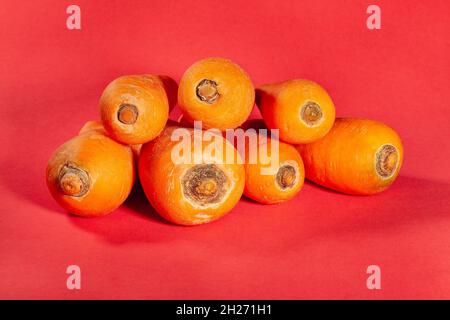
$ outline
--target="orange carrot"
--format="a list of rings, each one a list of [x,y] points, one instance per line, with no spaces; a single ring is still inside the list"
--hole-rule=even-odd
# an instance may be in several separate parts
[[[254,200],[264,204],[270,204],[279,203],[293,198],[301,190],[304,180],[304,168],[302,159],[295,147],[279,141],[278,159],[279,163],[276,167],[276,170],[271,174],[263,173],[262,168],[268,169],[269,165],[261,160],[260,153],[260,149],[263,148],[268,152],[267,156],[273,160],[271,152],[271,146],[272,140],[268,139],[266,143],[257,144],[255,150],[248,146],[246,150],[245,163],[245,170],[246,174],[245,183],[244,195]],[[250,153],[254,154],[256,161],[252,163]],[[261,138],[260,134],[257,138]]]
[[[273,84],[263,85],[256,90],[256,101],[266,125],[271,129],[279,129],[279,138],[284,141],[293,144],[310,143],[324,136],[332,128],[335,118],[335,110],[333,102],[328,94],[320,85],[308,80],[291,80]]]
[[[320,185],[345,193],[359,195],[375,194],[384,190],[393,183],[399,172],[403,159],[403,149],[401,141],[397,133],[386,125],[376,121],[361,119],[349,119],[336,119],[334,126],[325,137],[313,143],[298,146],[305,165],[306,178]]]
[[[175,141],[171,137],[176,129],[180,129],[178,125],[169,124],[159,137],[152,141],[143,145],[138,163],[138,168],[140,180],[146,195],[151,204],[162,217],[174,223],[182,225],[195,225],[210,222],[219,218],[226,214],[236,205],[242,194],[244,186],[245,173],[243,165],[235,163],[229,164],[225,163],[225,154],[214,154],[208,161],[204,160],[196,163],[187,161],[183,162],[173,161],[172,154],[181,141]],[[200,155],[216,141],[223,146],[223,150],[229,152],[234,156],[239,157],[233,146],[220,135],[208,142],[202,141],[198,150],[194,149],[194,130],[185,128],[185,133],[191,143],[187,156],[193,159],[195,154]]]
[[[255,96],[253,85],[248,75],[236,64],[229,60],[218,58],[208,58],[195,63],[186,71],[181,80],[178,92],[178,102],[186,120],[191,123],[195,120],[202,120],[204,129],[215,128],[222,130],[235,128],[242,124],[249,116],[253,108]]]
[[[80,130],[79,133],[80,134],[94,130],[104,134],[107,135],[107,133],[103,126],[101,122],[96,120],[90,120],[85,123]],[[142,144],[136,144],[134,145],[129,145],[132,151],[135,158],[136,159],[138,158]]]
[[[169,111],[176,102],[175,92],[176,84],[173,80],[165,76],[147,75],[132,75],[119,77],[110,83],[105,89],[100,99],[100,107],[102,123],[109,135],[114,139],[120,142],[128,144],[141,144],[149,141],[155,138],[163,129],[168,119]]]
[[[124,202],[131,190],[134,182],[134,164],[132,151],[129,147],[116,142],[97,129],[88,130],[66,142],[58,148],[49,160],[46,171],[46,179],[49,190],[53,197],[63,208],[76,215],[90,217],[101,216],[109,213],[117,208]]]
[[[87,121],[82,127],[79,132],[79,134],[83,134],[87,132],[93,131],[97,131],[106,135],[107,133],[102,124],[101,121],[95,120],[89,120],[91,121]]]
[[[169,105],[169,112],[173,110],[173,109],[177,103],[178,86],[177,82],[173,79],[167,76],[163,75],[158,76],[162,83],[168,99]]]

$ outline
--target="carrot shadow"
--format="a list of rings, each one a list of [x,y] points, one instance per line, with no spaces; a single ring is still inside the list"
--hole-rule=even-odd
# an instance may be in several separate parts
[[[355,197],[360,198],[369,197],[372,195],[355,195],[343,193],[323,186],[305,178],[304,185],[308,186],[312,188],[319,189],[321,192],[326,193],[333,195],[338,195],[342,197],[346,197],[353,198]]]
[[[131,211],[142,217],[146,219],[150,219],[155,220],[155,222],[161,223],[165,225],[172,225],[161,217],[151,205],[148,200],[138,178],[135,183],[129,197],[127,199],[123,205]]]
[[[129,197],[121,207],[109,215],[93,219],[70,216],[68,218],[72,224],[86,232],[95,234],[105,241],[115,244],[122,244],[134,242],[153,243],[171,241],[183,227],[171,224],[160,217],[148,201],[138,181],[137,181]]]
[[[448,203],[450,196],[450,184],[413,177],[400,176],[387,190],[378,194],[363,196],[342,194],[308,181],[309,191],[320,192],[317,196],[331,202],[338,203],[342,206],[338,215],[323,209],[328,207],[327,203],[315,208],[309,202],[305,206],[315,211],[316,217],[305,219],[305,227],[309,230],[319,229],[321,234],[339,234],[366,231],[376,232],[390,230],[412,224],[421,223],[426,223],[449,218],[450,207]]]

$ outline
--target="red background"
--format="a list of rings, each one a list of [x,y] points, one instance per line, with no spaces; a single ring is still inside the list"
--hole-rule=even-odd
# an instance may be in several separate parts
[[[450,298],[450,176],[449,55],[450,6],[447,0],[421,1],[286,1],[203,1],[99,1],[77,0],[82,16],[82,30],[67,30],[66,23],[68,1],[4,1],[0,5],[0,111],[1,169],[0,202],[0,298],[213,298],[287,299],[312,298]],[[46,162],[55,148],[76,133],[85,121],[98,117],[97,100],[106,84],[118,75],[138,73],[163,73],[178,79],[193,61],[210,56],[229,57],[246,69],[256,85],[291,78],[309,78],[322,84],[334,99],[338,116],[366,117],[381,120],[395,128],[404,141],[405,162],[399,178],[386,193],[370,197],[344,196],[307,183],[295,200],[280,205],[262,206],[245,199],[228,215],[217,222],[197,227],[180,227],[168,224],[158,218],[138,187],[122,208],[104,218],[86,219],[70,216],[57,206],[47,191],[44,180]],[[366,7],[374,2],[382,9],[382,30],[366,29]],[[372,264],[380,265],[382,273],[382,290],[366,289],[366,267]],[[82,271],[82,290],[66,289],[66,266],[78,264]]]

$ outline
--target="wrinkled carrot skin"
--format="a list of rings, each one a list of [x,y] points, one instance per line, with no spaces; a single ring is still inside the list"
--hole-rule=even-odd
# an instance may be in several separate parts
[[[176,82],[166,76],[150,75],[132,75],[130,76],[122,76],[112,81],[104,90],[99,102],[102,123],[105,129],[112,138],[122,143],[133,145],[147,142],[155,138],[164,128],[169,116],[169,112],[176,103]],[[128,106],[128,112],[121,113],[123,106]]]
[[[193,164],[177,164],[173,162],[171,156],[172,150],[180,141],[172,141],[171,136],[173,131],[180,127],[171,121],[159,137],[152,141],[143,145],[138,163],[139,179],[149,201],[158,213],[165,219],[175,224],[184,225],[196,225],[211,222],[227,214],[238,202],[243,192],[245,175],[243,164],[216,164],[226,174],[228,181],[228,192],[221,203],[206,207],[199,206],[188,199],[183,190],[182,179],[187,171],[197,165]],[[233,146],[220,136],[217,136],[223,144],[224,150],[230,150],[235,156],[239,156]],[[202,142],[201,151],[203,152],[207,146],[215,142]],[[224,162],[225,158],[217,154],[217,159]],[[192,138],[193,130],[187,129]],[[192,139],[192,155],[194,152],[194,144]]]
[[[87,217],[93,217],[105,215],[113,211],[123,203],[131,191],[135,177],[133,154],[129,147],[116,142],[107,136],[98,128],[85,131],[65,143],[58,148],[49,160],[46,171],[46,179],[48,188],[51,194],[61,207],[76,215]],[[89,187],[87,192],[81,196],[66,195],[61,188],[61,169],[68,165],[84,170],[89,178]]]
[[[253,85],[249,77],[243,69],[236,64],[229,60],[221,58],[209,58],[194,63],[185,73],[180,81],[178,93],[178,102],[186,121],[192,124],[194,120],[202,120],[204,129],[215,128],[222,130],[235,128],[242,124],[249,116],[254,106],[255,94]],[[217,84],[217,94],[214,100],[210,103],[200,100],[197,94],[197,89],[199,85],[204,79],[210,80]]]
[[[335,118],[335,109],[333,101],[326,91],[317,83],[307,80],[290,80],[288,81],[260,86],[256,91],[256,103],[267,126],[271,129],[280,129],[280,139],[287,143],[296,144],[310,143],[324,136],[332,128]],[[308,126],[301,118],[302,107],[309,101],[315,102],[320,106],[322,114],[321,120],[315,126]]]
[[[313,143],[298,146],[305,165],[306,178],[322,186],[344,193],[356,195],[368,195],[381,192],[390,186],[397,177],[403,161],[403,147],[399,136],[393,129],[382,123],[376,121],[361,119],[343,118],[337,119],[333,127],[325,137]],[[392,169],[392,175],[388,177],[382,177],[377,173],[376,164],[377,153],[383,145],[392,145],[397,151]]]

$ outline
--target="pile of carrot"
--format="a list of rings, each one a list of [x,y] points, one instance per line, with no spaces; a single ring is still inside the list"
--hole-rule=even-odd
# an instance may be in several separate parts
[[[397,177],[403,160],[403,147],[398,134],[389,126],[374,120],[350,118],[336,118],[333,100],[323,87],[311,80],[295,79],[255,87],[247,73],[234,62],[221,58],[208,58],[197,62],[187,69],[179,83],[167,76],[146,74],[119,77],[107,85],[99,100],[100,118],[86,122],[77,135],[60,146],[50,158],[46,171],[47,186],[54,199],[70,213],[87,217],[103,216],[117,209],[128,197],[138,177],[147,198],[155,210],[166,220],[179,225],[198,225],[216,220],[231,211],[243,195],[262,204],[280,203],[296,197],[302,188],[305,179],[319,185],[342,193],[354,195],[369,195],[378,193],[389,187]],[[178,142],[173,139],[174,131],[184,127],[184,134],[190,142],[189,155],[201,161],[174,162],[172,158]],[[234,140],[226,139],[225,130],[236,129],[247,130],[249,140],[255,139],[257,144],[246,144],[241,149]],[[197,121],[201,121],[204,129],[218,129],[214,139],[205,139],[198,145],[195,140],[196,130],[193,125]],[[176,104],[182,110],[182,117],[176,122],[169,120],[169,114]],[[263,119],[247,120],[256,102]],[[203,156],[210,148],[220,146],[222,151]],[[264,135],[260,129],[266,129],[276,133],[276,141],[273,135]],[[231,155],[235,161],[226,161],[225,156]]]

